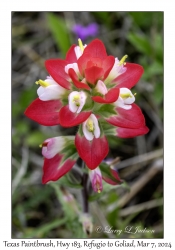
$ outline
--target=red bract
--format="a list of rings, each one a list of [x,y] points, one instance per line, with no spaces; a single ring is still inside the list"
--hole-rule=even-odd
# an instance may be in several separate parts
[[[132,108],[128,110],[118,107],[116,107],[116,115],[111,115],[111,117],[106,119],[107,121],[108,122],[115,126],[121,127],[124,128],[129,128],[136,129],[145,126],[145,119],[142,113],[140,108],[135,104],[132,104]]]
[[[63,157],[63,155],[57,154],[51,159],[46,159],[46,157],[44,161],[43,172],[42,183],[45,184],[50,181],[56,181],[69,171],[70,171],[74,164],[75,164],[76,160],[72,160],[68,159],[63,163],[61,163],[61,161]]]
[[[50,181],[55,181],[62,177],[65,174],[72,168],[76,161],[78,157],[74,143],[74,136],[59,136],[61,137],[56,137],[47,139],[41,146],[42,146],[42,153],[44,157],[43,175],[42,182],[44,184]]]
[[[141,110],[134,102],[135,98],[130,89],[138,82],[143,73],[143,69],[141,65],[130,63],[125,63],[126,55],[119,62],[119,59],[107,54],[104,44],[99,39],[95,39],[88,45],[84,47],[80,39],[79,46],[72,45],[67,54],[65,60],[59,59],[52,59],[46,60],[45,65],[49,75],[44,81],[40,79],[36,83],[40,85],[37,91],[38,97],[25,111],[25,115],[42,125],[48,126],[59,125],[66,127],[70,127],[80,125],[74,144],[69,145],[65,142],[63,147],[59,150],[50,148],[45,141],[42,147],[51,151],[52,158],[48,158],[47,154],[43,154],[45,158],[44,167],[43,183],[50,181],[54,181],[58,179],[73,167],[78,155],[84,160],[88,168],[92,170],[96,169],[107,155],[109,150],[107,139],[105,134],[109,129],[112,134],[122,138],[126,138],[133,137],[145,134],[149,131],[145,124],[145,120]],[[66,150],[75,154],[66,154]],[[56,141],[62,141],[62,139],[56,139]],[[53,152],[57,152],[53,157]],[[104,178],[108,179],[109,176]],[[111,170],[113,174],[116,174]]]
[[[49,126],[58,125],[59,123],[59,111],[62,106],[61,102],[60,100],[42,101],[38,98],[32,102],[30,106],[26,109],[25,114],[26,116],[42,125]]]
[[[75,145],[77,148],[78,153],[80,156],[84,161],[89,168],[90,169],[92,170],[96,168],[108,154],[109,148],[107,140],[105,136],[97,138],[95,138],[91,141],[87,140],[84,136],[81,137],[78,133],[75,138]]]

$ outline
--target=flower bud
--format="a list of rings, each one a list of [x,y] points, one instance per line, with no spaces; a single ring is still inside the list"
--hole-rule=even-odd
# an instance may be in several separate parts
[[[93,190],[96,192],[101,193],[102,189],[103,189],[102,182],[102,175],[100,170],[98,166],[95,170],[91,170],[89,174],[90,175],[90,179],[92,184]]]

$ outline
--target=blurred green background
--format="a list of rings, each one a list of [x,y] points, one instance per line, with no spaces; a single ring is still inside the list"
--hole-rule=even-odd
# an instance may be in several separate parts
[[[56,12],[52,13],[46,12],[12,12],[12,238],[84,238],[88,237],[95,238],[163,238],[163,233],[163,12]],[[126,54],[128,55],[127,61],[140,64],[144,67],[144,73],[140,81],[131,91],[136,94],[136,104],[140,106],[146,118],[146,123],[151,131],[146,135],[131,139],[108,138],[110,146],[109,159],[120,157],[121,161],[115,165],[119,172],[121,178],[125,181],[121,186],[115,187],[104,184],[104,191],[99,196],[92,192],[89,198],[91,215],[94,227],[92,234],[88,236],[83,232],[81,222],[75,210],[75,206],[82,212],[81,186],[74,187],[68,175],[55,183],[46,185],[41,185],[43,159],[38,145],[48,138],[61,135],[74,134],[78,128],[64,129],[59,126],[49,127],[42,126],[30,120],[24,116],[24,112],[27,107],[37,96],[36,91],[38,87],[35,83],[36,79],[46,79],[47,72],[44,66],[44,60],[51,58],[64,58],[67,51],[72,44],[77,44],[77,36],[71,31],[75,24],[88,25],[95,22],[100,28],[96,36],[103,41],[109,54],[119,58]],[[128,226],[141,229],[154,230],[154,232],[128,234],[124,229]],[[121,230],[121,234],[104,232],[98,233],[94,230],[98,226]],[[73,205],[63,199],[65,190],[74,196]],[[91,36],[82,42],[87,44],[95,38]]]

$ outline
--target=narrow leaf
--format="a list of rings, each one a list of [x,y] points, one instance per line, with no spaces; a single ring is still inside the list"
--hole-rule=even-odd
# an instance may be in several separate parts
[[[71,44],[70,45],[70,40],[68,35],[69,33],[69,32],[63,19],[59,17],[59,16],[52,13],[47,13],[48,24],[54,38],[58,47],[62,52],[64,56],[65,56]]]

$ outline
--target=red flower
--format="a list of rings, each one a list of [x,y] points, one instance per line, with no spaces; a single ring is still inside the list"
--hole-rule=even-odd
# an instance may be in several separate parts
[[[42,182],[44,184],[50,181],[56,181],[69,171],[70,171],[73,166],[75,163],[78,157],[75,146],[74,145],[74,136],[59,136],[61,137],[50,138],[45,141],[41,146],[42,146],[42,153],[44,157],[43,175]],[[70,149],[72,154],[70,156]]]
[[[35,82],[41,86],[36,90],[39,97],[26,109],[25,113],[28,117],[42,125],[51,126],[59,124],[64,127],[70,127],[80,125],[75,140],[76,149],[79,155],[85,162],[89,169],[93,170],[99,166],[103,159],[107,156],[109,149],[106,134],[112,134],[123,138],[127,138],[145,134],[149,131],[145,124],[145,119],[139,107],[134,103],[135,97],[130,90],[139,80],[143,72],[143,68],[140,65],[131,63],[125,63],[126,56],[119,60],[113,56],[108,56],[104,45],[100,40],[96,39],[85,47],[79,39],[79,46],[73,45],[67,53],[65,60],[57,59],[52,59],[46,60],[45,65],[50,76],[45,80],[40,80]],[[72,168],[75,160],[66,159],[64,154],[58,153],[50,159],[45,158],[43,184],[50,180],[56,180]]]

